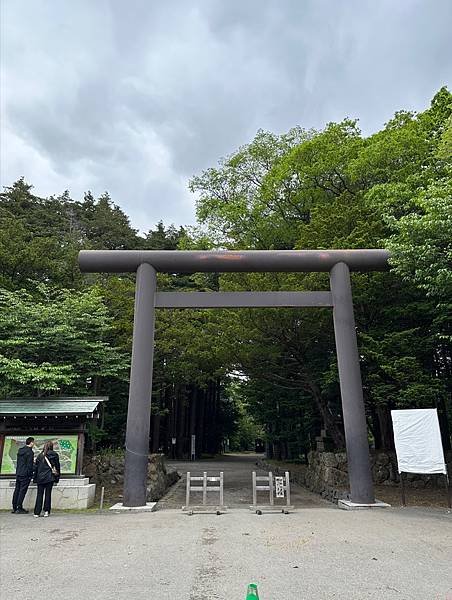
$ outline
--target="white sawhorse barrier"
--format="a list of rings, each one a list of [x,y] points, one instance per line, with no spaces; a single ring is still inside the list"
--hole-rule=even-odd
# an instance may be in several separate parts
[[[186,491],[186,505],[181,509],[191,515],[196,511],[201,511],[203,512],[212,511],[219,515],[223,512],[226,512],[227,507],[224,504],[224,487],[223,472],[219,472],[219,477],[208,476],[207,472],[203,472],[203,476],[192,476],[190,472],[187,472]],[[211,492],[219,492],[219,505],[207,505],[207,494]],[[202,492],[202,504],[195,505],[191,504],[191,492]],[[202,482],[202,485],[192,485],[193,480],[195,482]],[[217,484],[219,485],[208,485],[211,483]]]
[[[290,503],[290,484],[289,473],[287,470],[284,477],[275,476],[270,471],[267,476],[257,476],[255,471],[252,472],[252,481],[253,503],[250,509],[261,515],[264,510],[267,511],[279,510],[286,515],[293,507]],[[261,491],[269,491],[269,503],[258,504],[257,495]],[[275,498],[286,498],[286,504],[275,503]],[[260,485],[259,482],[265,483]]]

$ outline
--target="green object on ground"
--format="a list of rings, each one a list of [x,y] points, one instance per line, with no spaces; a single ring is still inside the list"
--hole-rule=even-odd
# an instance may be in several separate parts
[[[246,600],[259,600],[258,590],[257,589],[257,585],[255,584],[249,584],[246,597]]]

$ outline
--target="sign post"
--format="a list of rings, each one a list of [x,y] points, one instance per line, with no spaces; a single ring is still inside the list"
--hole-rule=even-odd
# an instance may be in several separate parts
[[[196,435],[194,434],[192,435],[191,436],[191,459],[193,462],[196,458]]]
[[[176,437],[172,437],[171,442],[171,458],[174,459],[176,458]]]

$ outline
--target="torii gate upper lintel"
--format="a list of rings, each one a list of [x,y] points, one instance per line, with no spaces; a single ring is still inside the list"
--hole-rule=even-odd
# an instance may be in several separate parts
[[[371,504],[375,502],[369,455],[368,441],[349,271],[382,271],[388,269],[389,252],[381,249],[353,249],[349,250],[273,250],[251,251],[178,251],[88,250],[79,252],[79,265],[82,272],[136,272],[135,309],[127,423],[123,505],[128,507],[145,506],[146,500],[147,465],[148,460],[154,338],[155,308],[314,307],[332,307],[346,443],[351,500],[356,503]],[[157,272],[178,273],[211,272],[330,272],[330,292],[157,292]]]

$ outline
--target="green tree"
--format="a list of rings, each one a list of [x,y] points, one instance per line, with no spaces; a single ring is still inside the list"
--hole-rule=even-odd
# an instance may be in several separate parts
[[[54,393],[69,394],[89,393],[93,380],[109,377],[124,378],[127,360],[119,351],[105,340],[111,328],[111,320],[98,289],[94,288],[84,292],[77,292],[66,290],[56,290],[40,285],[33,296],[25,290],[14,291],[0,290],[0,390],[3,395],[16,396]]]

